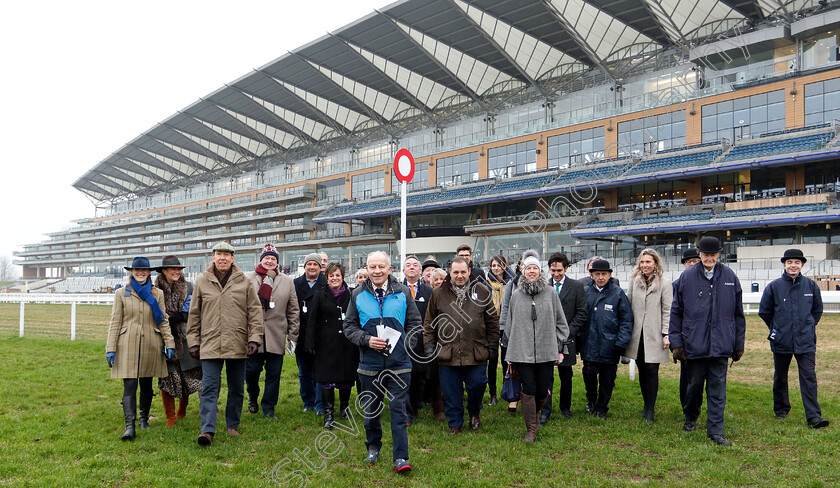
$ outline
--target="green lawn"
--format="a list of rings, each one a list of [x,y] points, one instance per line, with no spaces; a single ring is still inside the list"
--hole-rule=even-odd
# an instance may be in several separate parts
[[[725,430],[735,447],[719,449],[706,439],[702,414],[697,433],[682,432],[677,389],[677,365],[663,364],[656,425],[649,426],[639,417],[641,399],[637,384],[629,381],[623,365],[606,422],[583,414],[584,397],[579,368],[576,372],[572,420],[556,417],[539,432],[536,445],[523,445],[524,424],[520,415],[510,416],[502,404],[482,410],[483,429],[450,437],[443,422],[434,422],[427,408],[409,429],[411,460],[416,470],[406,478],[395,474],[390,467],[390,433],[386,423],[382,463],[374,467],[365,466],[362,419],[356,415],[358,434],[334,429],[335,441],[327,447],[317,416],[302,413],[297,391],[296,368],[290,357],[284,366],[278,422],[244,413],[239,438],[230,438],[224,433],[223,408],[215,445],[202,449],[194,442],[199,432],[197,396],[192,398],[187,417],[171,428],[164,428],[163,408],[157,396],[153,404],[152,431],[139,431],[135,442],[120,442],[123,424],[120,404],[121,381],[110,380],[104,357],[104,343],[109,307],[79,307],[79,340],[69,341],[69,306],[27,305],[27,337],[17,338],[18,306],[2,304],[0,312],[0,486],[273,486],[297,469],[306,474],[310,486],[485,486],[489,487],[530,486],[832,486],[840,484],[840,459],[836,454],[840,376],[835,365],[840,359],[840,317],[827,317],[820,326],[818,364],[823,414],[834,422],[830,428],[815,432],[806,428],[794,368],[791,373],[792,412],[784,422],[775,420],[771,409],[772,358],[765,341],[766,331],[755,316],[748,319],[748,353],[730,370]],[[315,444],[320,444],[321,452],[338,454],[331,460],[318,457]],[[295,457],[296,450],[308,459],[309,466]],[[298,486],[300,478],[287,480],[286,486]]]

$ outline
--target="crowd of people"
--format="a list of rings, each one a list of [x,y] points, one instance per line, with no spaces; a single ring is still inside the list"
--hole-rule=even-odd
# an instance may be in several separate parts
[[[606,420],[620,362],[636,360],[644,421],[654,424],[660,365],[672,359],[681,363],[679,388],[685,431],[696,431],[705,388],[707,408],[706,436],[717,445],[732,445],[724,434],[727,366],[744,355],[746,326],[740,282],[734,272],[720,261],[721,243],[708,235],[682,256],[684,271],[673,283],[666,282],[662,257],[652,248],[640,252],[625,293],[607,260],[595,255],[587,264],[589,276],[577,281],[566,274],[571,262],[559,251],[548,256],[546,270],[537,251],[527,249],[512,266],[504,255],[492,256],[487,272],[475,265],[470,246],[460,245],[444,270],[432,255],[422,262],[413,255],[404,259],[401,282],[394,276],[388,253],[372,251],[349,287],[345,267],[314,251],[304,258],[304,273],[294,280],[280,271],[276,247],[265,245],[255,270],[244,274],[235,261],[235,248],[223,241],[212,248],[212,263],[192,284],[186,281],[177,256],[164,257],[160,267],[152,268],[147,257],[136,257],[128,267],[129,284],[116,291],[105,353],[112,377],[123,379],[124,441],[136,437],[135,423],[146,430],[153,396],[152,378],[158,377],[168,428],[185,416],[190,394],[199,393],[200,445],[213,445],[216,429],[221,372],[225,368],[228,390],[224,419],[228,435],[237,437],[247,387],[248,411],[275,420],[284,355],[295,355],[303,411],[323,417],[323,428],[333,429],[337,416],[347,419],[354,385],[363,411],[368,465],[377,463],[383,445],[380,418],[387,395],[390,411],[393,469],[399,473],[411,472],[407,430],[425,404],[431,405],[435,419],[447,422],[449,434],[458,435],[465,427],[465,391],[468,429],[479,431],[485,394],[489,388],[489,406],[497,405],[499,369],[521,383],[521,393],[506,404],[509,412],[523,411],[525,442],[535,442],[540,426],[550,421],[554,395],[562,417],[571,418],[573,367],[580,357],[586,396],[585,413]],[[800,274],[806,258],[799,249],[788,249],[781,258],[783,274],[765,289],[759,308],[774,358],[773,411],[780,420],[789,414],[788,372],[793,356],[797,360],[802,397],[808,428],[822,428],[830,423],[821,415],[815,374],[816,326],[823,312],[820,292],[814,281]],[[160,273],[152,287],[151,270]],[[555,366],[560,390],[555,392]],[[334,410],[337,389],[340,408]]]

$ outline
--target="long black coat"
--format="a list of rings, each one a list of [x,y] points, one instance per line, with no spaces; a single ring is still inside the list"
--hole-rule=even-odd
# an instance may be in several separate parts
[[[315,350],[315,358],[313,376],[316,383],[356,382],[357,376],[357,370],[359,362],[359,349],[345,337],[343,331],[343,322],[351,297],[351,292],[348,288],[342,296],[340,302],[336,301],[330,289],[325,288],[317,291],[310,300],[308,304],[309,311],[306,338],[307,347]]]
[[[327,287],[326,279],[323,273],[320,273],[313,287],[310,288],[306,279],[306,275],[304,274],[294,279],[295,290],[299,306],[299,333],[297,349],[303,350],[307,347],[306,342],[306,330],[309,320],[308,318],[310,310],[309,303],[315,294]]]
[[[562,287],[559,296],[569,328],[569,335],[564,345],[567,349],[561,366],[570,366],[576,364],[576,357],[577,351],[576,342],[579,341],[579,336],[588,324],[588,315],[586,294],[583,283],[566,276]],[[553,278],[549,280],[549,286],[554,288],[554,281]]]
[[[432,287],[419,281],[415,294],[414,301],[420,314],[422,320],[425,320],[426,310],[433,291]],[[421,358],[425,356],[423,341],[419,339],[414,346],[414,357]],[[425,372],[428,367],[426,362],[418,362],[412,359],[412,371],[419,372]],[[402,283],[408,286],[407,282],[404,279]]]

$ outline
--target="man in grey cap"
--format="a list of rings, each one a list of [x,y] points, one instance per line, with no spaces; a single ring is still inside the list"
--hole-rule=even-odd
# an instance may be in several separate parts
[[[821,416],[821,410],[817,397],[817,383],[815,371],[816,327],[823,312],[823,304],[820,290],[815,282],[801,274],[802,267],[807,260],[800,249],[787,249],[781,259],[784,269],[782,276],[769,284],[765,289],[760,303],[759,314],[770,330],[768,338],[773,353],[775,370],[773,386],[774,410],[777,419],[785,419],[791,407],[788,394],[788,372],[792,357],[796,357],[798,367],[800,390],[808,426],[815,429],[829,426],[829,421]]]
[[[300,396],[303,402],[304,412],[315,411],[317,415],[323,415],[324,411],[321,400],[321,388],[313,381],[314,356],[306,351],[306,329],[309,319],[309,304],[316,293],[326,287],[326,280],[321,267],[322,257],[319,253],[313,252],[306,255],[304,262],[304,274],[294,279],[295,290],[299,307],[299,333],[295,356],[299,372]]]
[[[228,435],[238,436],[244,395],[246,357],[256,354],[261,345],[263,333],[263,312],[256,290],[234,262],[234,248],[226,242],[221,242],[213,247],[213,263],[197,278],[192,296],[187,328],[187,338],[190,356],[201,361],[203,374],[200,401],[201,434],[198,438],[199,445],[211,445],[216,431],[216,419],[222,367],[226,368],[228,392],[225,416]]]
[[[688,379],[684,409],[685,422],[683,428],[687,431],[696,431],[696,420],[699,415],[702,403],[702,384],[706,382],[707,406],[707,435],[716,445],[731,446],[731,442],[724,437],[724,412],[726,399],[727,360],[739,361],[744,351],[746,325],[743,310],[741,285],[735,273],[728,267],[718,262],[722,248],[719,239],[706,235],[698,243],[701,263],[684,270],[677,283],[671,310],[669,332],[670,345],[674,359],[683,361]]]

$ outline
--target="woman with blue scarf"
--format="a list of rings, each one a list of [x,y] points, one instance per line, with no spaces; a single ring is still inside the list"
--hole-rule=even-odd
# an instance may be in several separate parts
[[[153,287],[149,278],[151,270],[149,260],[144,257],[135,257],[130,267],[125,267],[130,273],[129,283],[115,292],[106,348],[106,358],[111,371],[111,378],[123,378],[124,388],[122,399],[125,421],[125,430],[121,440],[133,440],[135,436],[135,421],[137,417],[137,388],[140,387],[139,413],[139,427],[144,430],[149,429],[148,419],[153,395],[152,377],[164,378],[168,376],[166,361],[174,356],[175,345],[167,317],[163,310],[164,296],[161,290]]]

